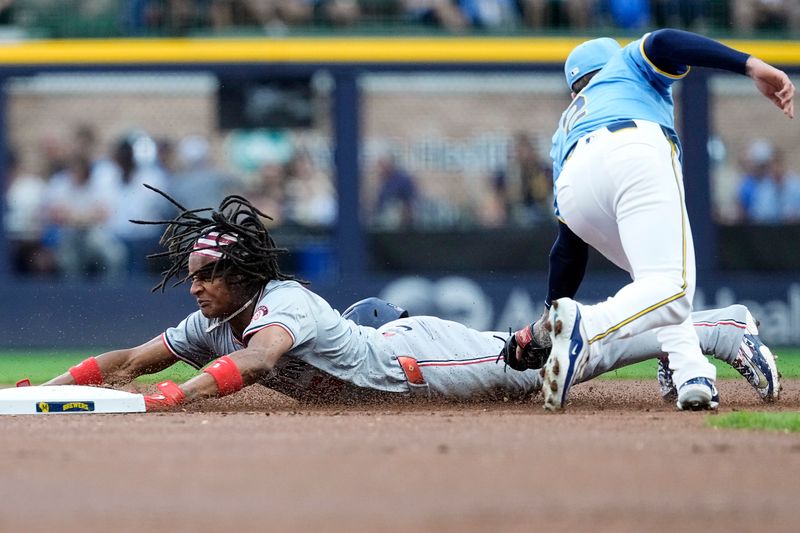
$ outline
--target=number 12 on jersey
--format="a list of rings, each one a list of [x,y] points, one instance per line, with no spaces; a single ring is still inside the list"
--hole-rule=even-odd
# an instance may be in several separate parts
[[[560,127],[567,135],[579,120],[586,116],[587,112],[586,98],[582,95],[578,95],[572,102],[562,115]]]

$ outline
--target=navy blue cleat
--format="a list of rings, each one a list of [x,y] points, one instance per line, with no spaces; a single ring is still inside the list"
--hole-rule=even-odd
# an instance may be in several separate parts
[[[681,410],[716,410],[719,404],[719,395],[713,380],[705,377],[698,377],[689,380],[682,385],[678,390],[678,397],[676,405]]]
[[[677,389],[673,380],[673,372],[669,367],[669,358],[665,356],[659,359],[657,370],[657,379],[659,384],[661,397],[666,402],[671,403],[677,400]]]
[[[576,380],[582,376],[589,358],[589,344],[581,331],[581,316],[577,302],[568,298],[562,298],[552,303],[546,327],[552,342],[552,347],[550,355],[543,369],[543,376],[544,408],[553,411],[563,408],[567,400],[569,390]]]
[[[736,358],[731,364],[757,391],[762,400],[769,402],[777,400],[781,391],[780,375],[777,369],[776,358],[771,351],[761,340],[758,333],[757,323],[748,310],[746,317],[746,331],[744,335]]]
[[[782,387],[780,380],[780,374],[777,368],[777,358],[759,337],[758,328],[758,323],[747,310],[746,319],[746,327],[736,357],[729,364],[743,376],[765,402],[772,402],[778,400]],[[672,374],[667,357],[659,359],[657,375],[662,398],[669,403],[677,399],[677,389],[672,378]]]

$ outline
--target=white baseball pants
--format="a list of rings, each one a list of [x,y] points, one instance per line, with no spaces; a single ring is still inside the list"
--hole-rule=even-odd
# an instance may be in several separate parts
[[[716,378],[716,369],[702,354],[690,318],[696,280],[695,259],[691,232],[685,205],[681,166],[676,149],[656,123],[636,120],[630,127],[613,132],[603,128],[580,139],[564,166],[556,184],[556,195],[560,216],[571,230],[615,264],[629,272],[633,281],[607,300],[598,304],[581,306],[583,328],[593,354],[614,338],[624,338],[655,329],[663,352],[668,353],[674,381],[678,386],[695,377]]]

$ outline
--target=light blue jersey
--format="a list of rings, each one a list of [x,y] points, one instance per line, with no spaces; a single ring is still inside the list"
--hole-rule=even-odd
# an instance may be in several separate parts
[[[669,130],[673,139],[678,139],[674,132],[674,106],[672,94],[672,85],[674,81],[685,77],[689,70],[688,66],[680,73],[676,75],[659,70],[645,55],[644,43],[649,33],[640,39],[629,44],[615,53],[584,89],[580,92],[563,113],[552,141],[551,155],[553,163],[553,180],[557,180],[565,160],[571,149],[580,138],[598,129],[622,120],[639,119],[654,122]]]

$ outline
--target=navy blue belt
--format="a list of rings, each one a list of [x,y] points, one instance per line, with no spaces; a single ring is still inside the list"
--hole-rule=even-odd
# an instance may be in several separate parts
[[[622,120],[606,126],[605,127],[609,132],[614,133],[626,129],[637,128],[638,126],[634,120]],[[666,138],[672,142],[679,151],[680,142],[676,133],[662,125],[661,129]],[[565,160],[570,157],[578,143],[576,142],[570,148],[565,156]]]
[[[614,133],[623,129],[636,128],[638,127],[635,121],[631,120],[626,120],[618,122],[609,125],[605,127],[609,132]]]

